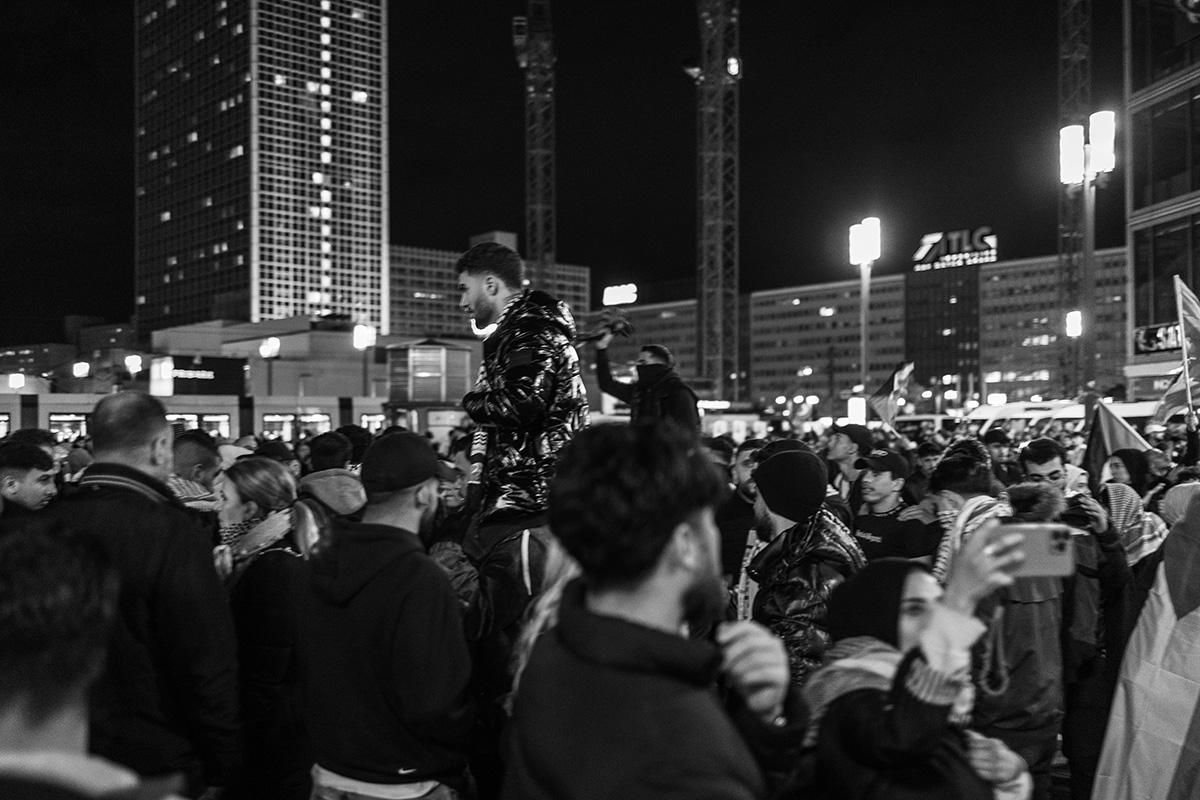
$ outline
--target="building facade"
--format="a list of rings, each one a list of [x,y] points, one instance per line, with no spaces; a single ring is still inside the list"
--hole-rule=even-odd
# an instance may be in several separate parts
[[[1173,279],[1177,275],[1195,291],[1200,279],[1200,150],[1194,145],[1200,138],[1200,26],[1173,0],[1125,0],[1126,108],[1125,122],[1126,204],[1130,250],[1128,313],[1133,334],[1126,340],[1127,372],[1131,399],[1154,399],[1161,396],[1181,358],[1174,326],[1177,321]]]
[[[1080,384],[1083,354],[1076,339],[1065,336],[1065,316],[1071,309],[1059,305],[1061,276],[1055,256],[993,262],[979,268],[979,364],[984,373],[982,399],[999,393],[1011,402],[1042,398],[1074,398]],[[1094,338],[1095,350],[1089,355],[1096,360],[1096,388],[1103,394],[1110,394],[1125,382],[1124,369],[1127,334],[1127,249],[1113,248],[1095,252]]]
[[[214,319],[258,321],[302,315],[338,314],[389,332],[388,192],[387,4],[381,0],[278,0],[191,2],[180,0],[136,0],[136,313],[139,332]]]

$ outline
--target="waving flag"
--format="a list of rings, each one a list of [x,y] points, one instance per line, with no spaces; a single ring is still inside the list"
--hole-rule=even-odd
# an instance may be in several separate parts
[[[878,391],[868,398],[867,403],[881,420],[890,427],[894,426],[899,407],[899,401],[906,393],[908,381],[914,368],[912,361],[900,365],[883,384]]]
[[[1103,482],[1103,473],[1109,458],[1114,451],[1122,449],[1135,449],[1142,452],[1153,448],[1129,423],[1110,409],[1107,404],[1098,403],[1095,408],[1086,446],[1083,467],[1088,473],[1090,488],[1094,497],[1099,497],[1098,490],[1099,484]]]
[[[1200,796],[1200,660],[1195,656],[1200,647],[1200,582],[1194,578],[1200,573],[1200,497],[1194,497],[1182,519],[1178,522],[1164,542],[1153,583],[1125,651],[1092,796],[1093,800],[1186,800]]]

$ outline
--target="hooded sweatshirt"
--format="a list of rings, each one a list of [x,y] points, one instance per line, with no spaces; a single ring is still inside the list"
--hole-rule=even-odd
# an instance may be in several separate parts
[[[445,574],[426,556],[415,533],[384,525],[346,522],[335,520],[330,543],[314,551],[311,561],[311,589],[304,601],[300,647],[306,669],[306,714],[317,764],[333,773],[366,783],[391,784],[437,781],[455,785],[466,766],[471,710],[467,687],[471,669],[457,603]]]
[[[359,476],[345,469],[328,469],[310,473],[299,480],[302,495],[311,497],[319,502],[337,516],[348,517],[362,510],[367,500],[365,489]]]

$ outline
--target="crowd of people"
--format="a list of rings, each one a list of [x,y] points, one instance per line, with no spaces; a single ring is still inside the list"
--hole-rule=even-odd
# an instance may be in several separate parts
[[[64,449],[48,431],[15,430],[0,445],[0,797],[375,800],[477,798],[1051,798],[1053,764],[1066,762],[1071,798],[1139,797],[1151,774],[1180,798],[1200,791],[1186,754],[1198,748],[1185,721],[1176,767],[1132,740],[1154,725],[1128,725],[1157,691],[1125,653],[1151,646],[1200,548],[1200,472],[1162,450],[1114,452],[1103,475],[1088,475],[1059,439],[1041,436],[1016,448],[1004,431],[943,441],[897,442],[859,425],[833,426],[820,440],[702,440],[667,355],[648,347],[636,385],[605,378],[638,412],[632,425],[589,425],[571,315],[550,295],[524,287],[520,257],[492,242],[471,248],[457,264],[465,308],[480,328],[492,325],[476,387],[462,401],[473,427],[439,452],[425,435],[393,428],[374,436],[354,426],[317,435],[295,448],[277,440],[222,442],[205,432],[173,430],[158,399],[129,391],[104,397],[91,414],[89,446]],[[1019,577],[1027,541],[1009,522],[1066,524],[1076,559],[1071,574]]]

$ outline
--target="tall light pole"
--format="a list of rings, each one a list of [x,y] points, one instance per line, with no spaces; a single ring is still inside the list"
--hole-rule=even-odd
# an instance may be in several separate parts
[[[261,342],[259,348],[260,357],[267,363],[267,396],[273,395],[273,361],[279,356],[281,343],[278,337],[268,337]]]
[[[375,326],[363,325],[355,325],[353,332],[353,346],[363,352],[363,387],[362,396],[366,397],[370,395],[369,370],[369,354],[376,344],[377,332]]]
[[[867,389],[868,377],[868,317],[870,296],[870,273],[874,262],[879,258],[881,251],[881,224],[879,218],[869,217],[850,227],[849,236],[849,260],[852,265],[859,266],[861,277],[860,302],[860,380],[864,393]]]
[[[1105,175],[1115,168],[1115,112],[1101,111],[1090,115],[1087,142],[1082,124],[1067,126],[1060,130],[1060,182],[1083,192],[1082,244],[1077,296],[1077,310],[1070,313],[1065,321],[1072,329],[1065,334],[1076,333],[1081,365],[1080,384],[1090,413],[1094,404],[1095,362],[1095,266],[1094,262],[1095,236],[1095,186],[1106,181]]]

